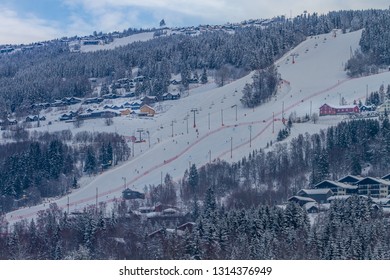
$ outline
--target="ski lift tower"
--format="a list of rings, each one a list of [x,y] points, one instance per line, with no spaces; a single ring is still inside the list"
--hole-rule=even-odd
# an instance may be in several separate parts
[[[138,131],[136,132],[139,132],[140,137],[139,138],[139,142],[142,142],[142,131],[143,133],[144,129],[140,128],[136,130]]]
[[[289,55],[292,57],[292,64],[295,64],[295,57],[299,56],[295,53],[293,53]]]

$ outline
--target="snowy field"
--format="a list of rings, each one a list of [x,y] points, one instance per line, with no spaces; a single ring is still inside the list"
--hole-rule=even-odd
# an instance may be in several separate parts
[[[145,32],[143,33],[135,34],[127,37],[119,38],[114,39],[114,41],[108,44],[102,45],[83,45],[80,47],[80,51],[83,52],[90,52],[102,50],[111,50],[115,48],[127,45],[136,42],[140,42],[147,41],[153,39],[154,32]]]
[[[84,178],[80,181],[82,186],[65,197],[52,201],[65,210],[69,207],[70,211],[80,210],[89,205],[94,205],[96,201],[110,203],[116,198],[120,198],[126,180],[127,187],[143,192],[145,185],[159,184],[162,176],[169,172],[175,179],[180,179],[189,165],[194,163],[199,167],[218,158],[231,162],[238,161],[254,149],[264,148],[268,142],[275,141],[278,132],[283,126],[281,121],[283,109],[286,118],[293,112],[300,116],[319,111],[319,107],[325,103],[337,105],[342,96],[350,103],[356,100],[365,98],[367,86],[370,91],[378,90],[381,84],[390,79],[390,72],[357,79],[349,79],[344,71],[344,65],[349,58],[352,50],[357,49],[361,31],[344,34],[338,32],[336,38],[333,33],[309,38],[277,62],[278,70],[285,81],[279,90],[278,95],[269,102],[252,110],[243,107],[240,102],[241,92],[246,82],[251,82],[252,74],[219,88],[209,85],[190,90],[189,96],[176,101],[163,102],[169,110],[152,118],[116,117],[112,126],[105,126],[102,119],[86,120],[81,128],[75,129],[72,124],[66,124],[62,122],[55,122],[50,126],[44,126],[38,129],[45,131],[71,129],[73,133],[84,130],[117,132],[125,136],[140,135],[136,132],[140,127],[145,131],[142,136],[147,142],[135,144],[134,155],[128,161],[97,176]],[[341,121],[344,117],[321,118],[317,124],[293,124],[292,137],[305,132],[313,133]],[[49,207],[45,204],[18,210],[7,214],[6,218],[11,223],[26,218],[33,218],[38,211]],[[276,121],[272,121],[274,115]]]

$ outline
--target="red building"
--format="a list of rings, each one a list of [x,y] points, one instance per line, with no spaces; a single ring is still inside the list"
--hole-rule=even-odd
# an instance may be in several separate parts
[[[353,113],[359,113],[359,109],[358,105],[349,105],[337,106],[333,106],[326,104],[325,104],[320,107],[320,116],[331,115],[339,115]]]

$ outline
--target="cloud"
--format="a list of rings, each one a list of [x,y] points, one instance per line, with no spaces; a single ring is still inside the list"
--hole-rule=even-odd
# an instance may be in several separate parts
[[[99,13],[108,12],[113,9],[147,9],[152,14],[166,14],[171,15],[176,13],[177,18],[181,19],[187,16],[198,18],[200,22],[219,23],[243,21],[241,20],[252,18],[269,18],[274,16],[290,14],[291,11],[293,15],[301,14],[303,11],[325,13],[331,10],[350,9],[388,8],[388,0],[365,1],[347,0],[342,1],[336,0],[330,0],[326,1],[320,0],[303,0],[299,1],[285,0],[280,0],[271,2],[268,0],[239,0],[199,0],[195,1],[191,0],[95,0],[63,0],[67,5],[75,7],[81,7],[86,11],[90,13]]]
[[[246,19],[269,18],[280,15],[295,16],[306,10],[310,13],[316,12],[325,13],[331,10],[350,9],[388,8],[388,0],[363,1],[349,0],[340,1],[336,0],[303,0],[299,1],[281,0],[271,2],[267,0],[169,0],[54,0],[59,6],[64,8],[62,13],[53,19],[48,20],[50,11],[48,8],[43,12],[35,10],[41,17],[45,17],[46,12],[47,18],[39,18],[35,15],[18,13],[19,9],[10,4],[15,2],[6,0],[6,4],[0,4],[0,44],[11,43],[26,43],[52,39],[64,36],[87,35],[95,31],[109,32],[114,31],[121,31],[130,27],[137,28],[143,28],[158,27],[159,22],[163,17],[169,26],[183,26],[203,24],[222,24],[228,22],[239,22]],[[35,7],[41,9],[41,5]]]
[[[59,31],[55,23],[46,21],[38,18],[32,15],[25,16],[23,17],[19,15],[13,10],[0,6],[0,44],[26,44],[39,41],[43,41],[52,39],[57,38],[61,36]]]

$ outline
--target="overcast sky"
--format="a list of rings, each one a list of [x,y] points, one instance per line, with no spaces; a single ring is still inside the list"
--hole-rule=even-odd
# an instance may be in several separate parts
[[[0,0],[0,44],[11,44],[28,43],[75,35],[87,35],[95,31],[99,32],[122,31],[130,27],[137,28],[158,27],[160,20],[164,18],[168,26],[196,26],[200,24],[222,24],[228,22],[239,22],[246,19],[272,18],[279,15],[294,16],[300,14],[305,10],[310,13],[316,12],[320,14],[335,10],[348,9],[389,8],[390,1],[386,0],[294,0],[280,0],[274,1],[262,0],[132,0]]]

